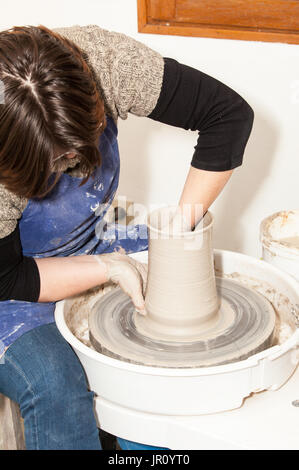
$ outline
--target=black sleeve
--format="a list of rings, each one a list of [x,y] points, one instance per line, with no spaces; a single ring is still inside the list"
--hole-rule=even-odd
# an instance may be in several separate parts
[[[161,92],[156,106],[148,118],[188,130],[199,131],[199,136],[191,164],[194,168],[213,171],[223,171],[232,169],[242,164],[244,150],[252,129],[254,114],[252,109],[246,101],[232,89],[215,79],[198,70],[182,64],[171,58],[164,58],[164,74]]]
[[[9,300],[13,299],[26,301],[37,302],[39,297],[40,289],[40,278],[38,268],[35,259],[23,256],[19,230],[18,225],[15,230],[8,236],[0,240],[0,301]]]

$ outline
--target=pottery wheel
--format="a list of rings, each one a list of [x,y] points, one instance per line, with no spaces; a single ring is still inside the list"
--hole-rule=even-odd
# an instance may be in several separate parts
[[[218,296],[220,305],[216,324],[211,328],[205,329],[190,341],[174,341],[159,339],[155,339],[142,330],[137,328],[139,317],[129,296],[120,288],[116,288],[105,295],[94,305],[89,316],[89,334],[91,342],[97,351],[108,356],[132,363],[149,366],[179,368],[213,366],[242,360],[254,354],[271,346],[275,324],[275,312],[270,302],[257,292],[233,280],[220,278],[216,278]]]

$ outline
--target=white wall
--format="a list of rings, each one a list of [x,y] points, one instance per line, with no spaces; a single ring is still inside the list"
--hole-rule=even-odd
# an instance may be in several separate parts
[[[7,2],[1,12],[0,30],[14,25],[43,24],[49,27],[78,24],[97,24],[104,28],[125,33],[141,41],[160,52],[164,56],[172,57],[216,77],[239,92],[251,105],[255,112],[255,124],[246,150],[244,165],[235,171],[231,180],[212,208],[215,218],[214,243],[216,247],[237,251],[260,257],[260,250],[258,238],[260,221],[266,216],[279,210],[299,208],[298,180],[299,168],[299,46],[294,45],[200,38],[194,38],[141,34],[137,33],[137,13],[136,0],[52,0],[48,2],[37,0],[14,0]],[[185,131],[144,119],[131,116],[128,120],[119,122],[121,158],[121,178],[119,192],[141,203],[176,203],[180,195],[197,139],[196,133]]]

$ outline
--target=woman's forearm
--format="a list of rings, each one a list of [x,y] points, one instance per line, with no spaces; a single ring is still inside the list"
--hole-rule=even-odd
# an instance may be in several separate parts
[[[35,259],[39,270],[40,278],[40,295],[38,301],[43,302],[57,301],[82,292],[88,289],[102,284],[107,281],[107,272],[103,263],[99,263],[95,255],[81,255],[83,256],[61,257]]]
[[[193,227],[197,224],[204,213],[206,212],[222,190],[232,174],[233,170],[222,171],[220,172],[208,171],[195,168],[191,166],[188,173],[180,199],[179,205],[184,212],[184,205],[190,205],[191,225]],[[198,210],[200,203],[202,206],[202,211]]]

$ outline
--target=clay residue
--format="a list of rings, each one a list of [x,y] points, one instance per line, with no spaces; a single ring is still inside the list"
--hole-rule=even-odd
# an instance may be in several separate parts
[[[265,297],[270,302],[274,309],[276,316],[276,322],[274,334],[274,344],[282,344],[291,336],[299,325],[299,308],[291,302],[288,297],[274,289],[273,286],[265,281],[259,280],[259,279],[235,272],[228,274],[224,274],[216,269],[216,275],[221,277],[233,279],[246,286],[255,290]]]
[[[66,300],[65,311],[67,311],[66,321],[67,325],[74,336],[87,346],[94,349],[89,339],[89,335],[88,316],[94,304],[104,295],[118,286],[112,283],[106,283],[101,286],[91,289],[80,295]]]
[[[261,222],[260,233],[260,239],[263,245],[270,250],[271,247],[280,246],[293,250],[294,250],[296,254],[299,249],[299,238],[298,229],[299,211],[283,211],[275,213],[265,219]],[[273,256],[277,255],[273,252]]]
[[[279,239],[279,242],[284,245],[291,248],[295,248],[295,249],[299,250],[299,236],[294,236],[290,237],[287,237]]]

